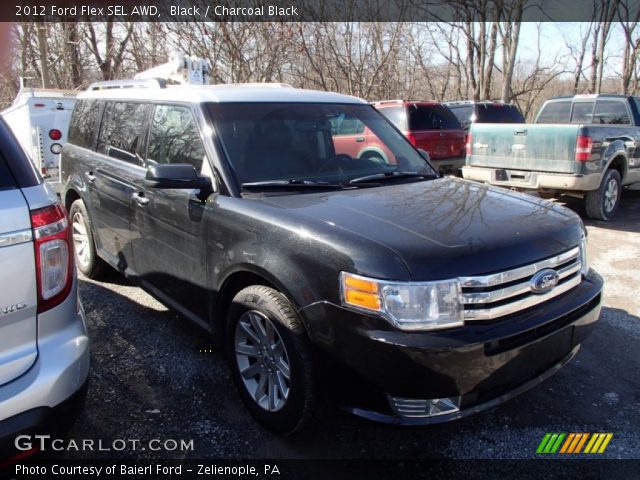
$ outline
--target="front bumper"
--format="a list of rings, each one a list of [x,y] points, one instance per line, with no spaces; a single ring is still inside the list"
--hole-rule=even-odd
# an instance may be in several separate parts
[[[481,321],[467,324],[463,327],[433,332],[401,332],[390,327],[385,320],[356,313],[329,303],[315,304],[300,310],[310,335],[325,354],[325,364],[330,367],[324,381],[329,384],[326,390],[340,392],[339,400],[349,411],[374,420],[404,424],[425,424],[451,420],[497,405],[543,381],[569,361],[576,353],[580,345],[593,329],[600,313],[602,279],[593,271],[578,287],[546,303],[494,321]],[[459,411],[435,416],[401,415],[391,406],[390,397],[410,399],[430,399],[459,398]]]
[[[587,191],[596,190],[599,186],[601,177],[600,173],[584,174],[567,174],[505,169],[465,165],[462,169],[463,178],[498,186],[534,190],[565,191]]]

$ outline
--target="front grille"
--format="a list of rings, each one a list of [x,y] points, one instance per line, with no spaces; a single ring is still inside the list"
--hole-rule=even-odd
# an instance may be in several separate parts
[[[459,278],[462,287],[465,321],[477,321],[490,320],[516,313],[547,301],[566,292],[579,285],[581,281],[581,261],[579,246],[553,257],[542,260],[538,262],[514,269],[484,276],[468,277]],[[534,293],[531,288],[531,278],[542,269],[553,269],[558,273],[559,283],[548,292],[540,294]]]

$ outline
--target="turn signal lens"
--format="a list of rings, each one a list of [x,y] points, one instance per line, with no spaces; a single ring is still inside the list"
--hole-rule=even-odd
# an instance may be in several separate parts
[[[342,290],[344,302],[349,305],[375,311],[380,311],[381,307],[381,303],[379,293],[379,286],[374,280],[368,279],[355,275],[344,272],[341,273],[342,284]]]

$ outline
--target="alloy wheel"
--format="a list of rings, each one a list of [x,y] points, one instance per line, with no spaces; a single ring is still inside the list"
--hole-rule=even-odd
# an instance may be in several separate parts
[[[89,239],[87,226],[81,213],[77,212],[73,215],[72,222],[72,233],[76,256],[77,261],[85,268],[89,265],[91,252],[90,251]]]
[[[252,399],[262,408],[270,412],[275,412],[283,408],[289,396],[291,383],[290,361],[284,342],[273,324],[265,315],[255,310],[250,310],[243,314],[236,325],[234,346],[236,363],[243,383]]]

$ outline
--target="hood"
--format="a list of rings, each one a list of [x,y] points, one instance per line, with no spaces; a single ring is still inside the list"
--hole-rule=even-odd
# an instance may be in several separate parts
[[[579,244],[581,224],[579,217],[568,209],[544,200],[527,195],[452,178],[359,189],[265,197],[262,201],[295,213],[300,222],[306,217],[323,222],[330,228],[347,230],[385,246],[403,259],[413,280],[431,280],[469,275],[479,275],[510,269],[558,254]]]

